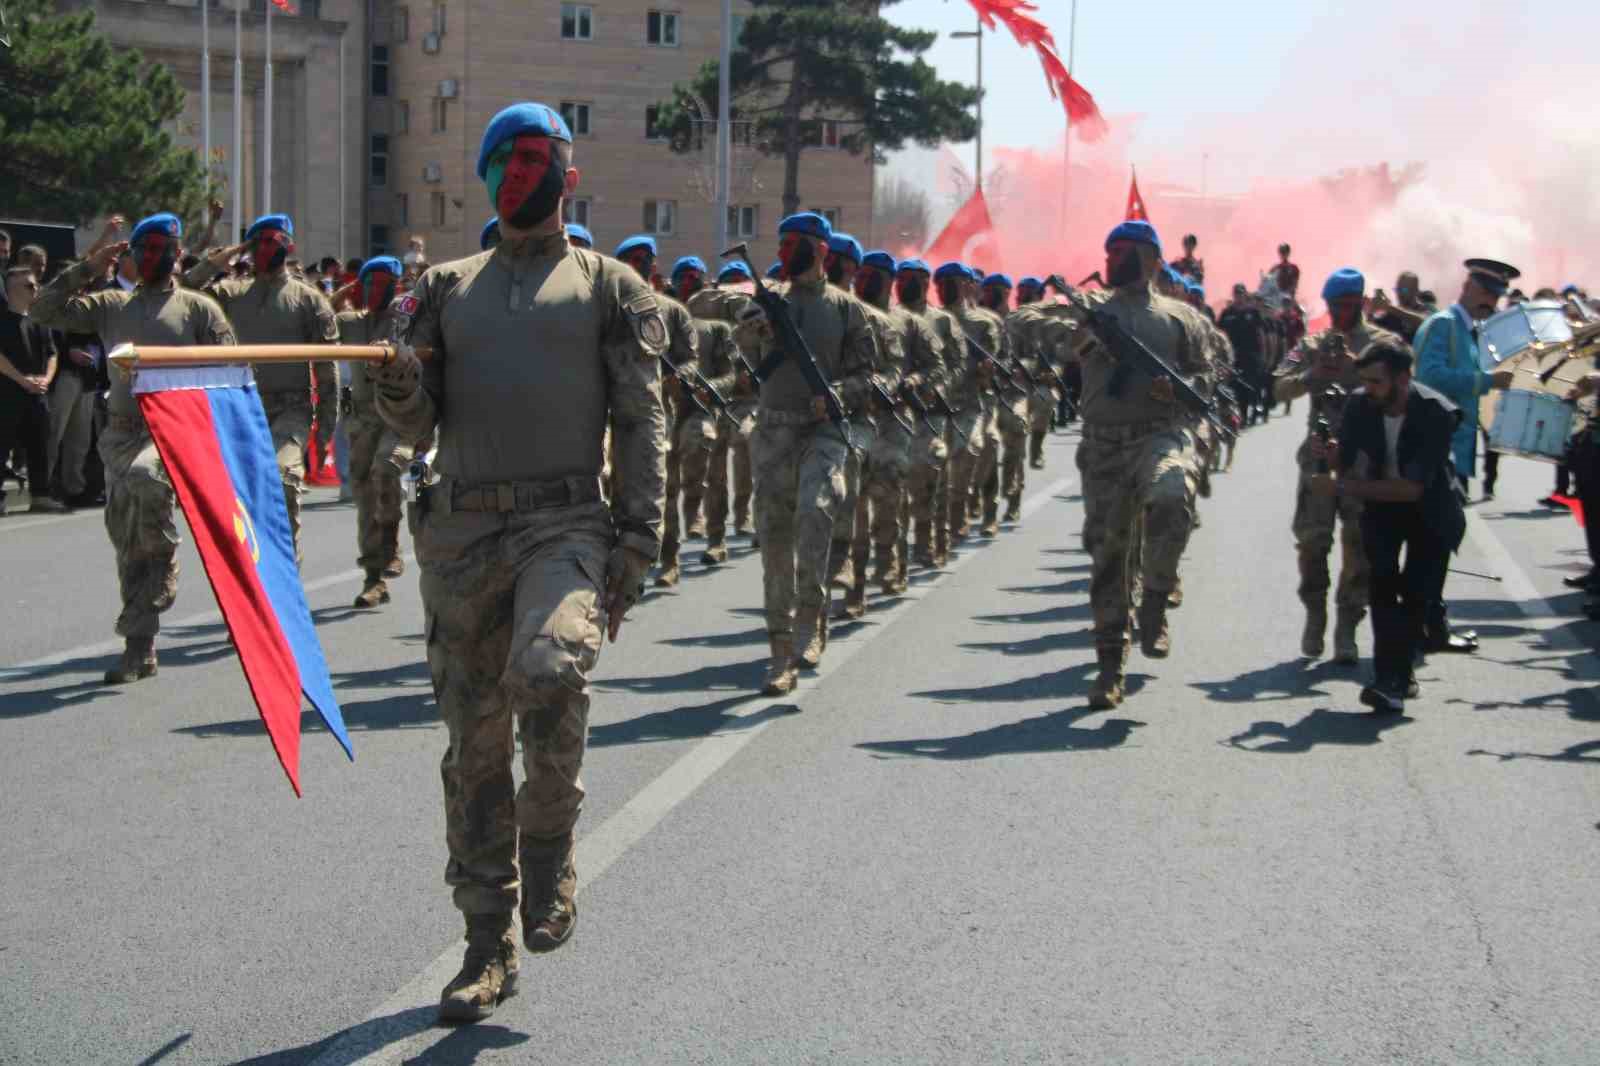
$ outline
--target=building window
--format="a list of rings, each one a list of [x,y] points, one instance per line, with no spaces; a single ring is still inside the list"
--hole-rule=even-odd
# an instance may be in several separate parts
[[[651,105],[646,107],[645,126],[645,135],[647,140],[654,141],[661,141],[666,140],[666,131],[658,129],[660,109],[658,105]]]
[[[393,131],[398,134],[409,133],[409,101],[396,101],[394,106],[393,119]]]
[[[830,149],[838,149],[840,145],[840,124],[837,120],[823,119],[815,122],[806,132],[806,143],[812,146]]]
[[[560,105],[560,113],[574,136],[587,136],[591,134],[590,121],[591,105],[587,103],[570,101],[562,101]]]
[[[732,47],[736,48],[741,38],[745,24],[746,16],[737,14],[731,16]]]
[[[673,235],[676,231],[676,201],[664,200],[645,200],[643,207],[643,228],[646,233],[661,235]]]
[[[403,43],[409,39],[409,8],[405,6],[396,6],[393,11],[391,20],[390,37],[391,43]]]
[[[430,194],[431,208],[431,221],[434,228],[443,228],[446,223],[446,200],[444,192],[434,192]]]
[[[433,8],[433,32],[441,37],[445,35],[446,31],[446,5],[442,3],[436,3]]]
[[[561,8],[561,38],[572,40],[591,40],[593,36],[593,7],[588,5],[564,3]]]
[[[400,193],[396,195],[395,207],[397,224],[403,228],[409,226],[409,198],[407,193]]]
[[[729,205],[727,219],[729,235],[733,237],[749,238],[757,235],[759,213],[757,205]]]
[[[653,10],[647,12],[647,23],[646,40],[649,45],[668,47],[675,47],[679,45],[678,30],[679,13]]]
[[[389,157],[389,139],[387,134],[372,134],[370,144],[370,180],[372,185],[379,186],[386,185],[387,180]]]
[[[821,215],[829,221],[830,227],[836,228],[841,225],[842,209],[837,207],[824,208],[820,207],[812,207],[807,210]]]
[[[369,238],[370,254],[375,255],[386,254],[390,249],[390,233],[388,225],[374,224],[369,227]]]
[[[575,223],[586,227],[590,225],[591,199],[587,198],[579,198],[575,199],[562,199],[562,218],[564,223]]]
[[[371,95],[375,97],[387,97],[389,93],[389,51],[386,45],[372,45],[371,50]]]
[[[431,123],[433,132],[442,132],[448,130],[448,98],[437,97],[430,100]]]

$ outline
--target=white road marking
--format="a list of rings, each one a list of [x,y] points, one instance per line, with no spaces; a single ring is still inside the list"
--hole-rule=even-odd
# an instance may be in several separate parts
[[[0,533],[11,532],[72,521],[87,516],[99,510],[86,508],[69,514],[57,515],[53,517],[0,522]]]
[[[597,881],[613,863],[781,716],[767,716],[749,728],[707,736],[643,788],[602,824],[577,841],[575,864],[580,873],[580,887]],[[458,942],[445,949],[432,963],[312,1062],[312,1066],[373,1066],[402,1063],[414,1057],[426,1044],[443,1038],[450,1031],[435,1027],[433,1009],[440,991],[460,967],[461,949]],[[729,712],[729,717],[746,718],[763,715],[775,707],[793,707],[922,599],[948,584],[941,581],[904,593],[892,606],[873,615],[881,623],[831,643],[819,669],[787,697],[755,699]],[[1038,491],[1023,504],[1023,517],[1033,514],[1076,482],[1076,475],[1069,475]],[[942,573],[953,574],[983,551],[967,551],[954,558]]]
[[[1557,617],[1558,613],[1548,601],[1539,595],[1533,584],[1485,520],[1477,512],[1469,510],[1467,514],[1467,534],[1490,565],[1490,572],[1502,578],[1501,584],[1504,593],[1524,615],[1533,619]]]

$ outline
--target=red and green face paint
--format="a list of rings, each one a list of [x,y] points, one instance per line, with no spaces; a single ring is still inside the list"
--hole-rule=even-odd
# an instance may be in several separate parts
[[[1327,302],[1332,327],[1342,332],[1350,332],[1360,323],[1364,300],[1362,295],[1339,296]]]
[[[141,282],[153,285],[164,281],[171,273],[176,262],[178,247],[176,240],[163,233],[148,232],[137,241],[133,249],[135,266]]]
[[[255,238],[252,253],[252,261],[256,275],[268,274],[281,267],[294,247],[294,242],[287,234],[279,230],[272,229],[259,232]]]
[[[361,293],[363,307],[375,313],[380,313],[385,310],[395,295],[397,278],[388,270],[373,270],[368,272],[362,280]]]
[[[883,270],[873,267],[863,267],[856,272],[854,279],[854,290],[857,296],[867,302],[876,304],[883,293],[888,275]]]
[[[899,303],[915,305],[923,301],[927,291],[927,281],[925,275],[915,271],[907,271],[896,274],[896,293]]]
[[[647,246],[639,245],[625,252],[619,257],[621,261],[634,268],[643,279],[652,280],[655,257]]]
[[[558,207],[564,187],[564,172],[553,142],[546,137],[524,133],[503,143],[490,155],[485,178],[491,202],[500,218],[516,229],[528,229],[550,217]]]
[[[783,235],[778,252],[778,257],[783,266],[780,276],[784,281],[807,275],[816,264],[818,255],[817,248],[818,241],[804,234],[790,232]]]
[[[703,273],[691,268],[680,271],[674,278],[674,294],[679,301],[685,301],[704,286]]]

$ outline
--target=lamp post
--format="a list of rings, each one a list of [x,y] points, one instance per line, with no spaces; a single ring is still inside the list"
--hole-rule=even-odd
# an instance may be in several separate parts
[[[1062,232],[1065,237],[1069,224],[1070,180],[1070,156],[1071,118],[1070,111],[1067,115],[1063,151]],[[1077,0],[1070,0],[1070,15],[1067,66],[1069,77],[1073,72],[1075,45],[1075,35]]]
[[[978,96],[976,107],[977,128],[975,164],[975,188],[980,193],[983,187],[983,106],[982,102],[983,80],[983,59],[982,38],[983,24],[980,16],[975,31],[967,32],[953,32],[949,36],[954,39],[975,39],[977,51],[976,56],[976,81]]]

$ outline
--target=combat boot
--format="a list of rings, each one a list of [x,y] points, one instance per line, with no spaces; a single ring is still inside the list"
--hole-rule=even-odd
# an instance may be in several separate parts
[[[1144,591],[1138,614],[1142,653],[1149,658],[1166,658],[1170,652],[1170,638],[1166,616],[1168,606],[1166,594],[1147,587]]]
[[[103,678],[106,684],[125,684],[155,676],[159,672],[153,637],[128,637],[125,641],[125,647],[117,665],[107,670]]]
[[[851,555],[851,541],[835,539],[831,542],[829,558],[830,584],[834,587],[847,591],[855,584],[855,569]]]
[[[1344,665],[1351,665],[1359,662],[1360,655],[1356,637],[1357,628],[1365,614],[1365,609],[1340,606],[1337,610],[1333,641],[1334,652],[1333,663]]]
[[[1098,650],[1099,673],[1089,692],[1089,704],[1092,709],[1101,710],[1111,709],[1120,705],[1124,697],[1124,654],[1121,648],[1112,649],[1102,648]]]
[[[771,655],[763,686],[763,694],[767,696],[779,696],[792,692],[797,683],[797,673],[793,657],[792,640],[788,635],[769,634],[769,643]]]
[[[825,608],[801,607],[796,612],[794,636],[795,659],[800,668],[815,670],[819,665],[826,646],[827,622],[827,612]]]
[[[856,568],[855,582],[846,595],[844,602],[843,613],[846,618],[855,619],[863,618],[865,611],[866,580],[865,565]]]
[[[1021,520],[1021,494],[1014,494],[1007,497],[1007,507],[1002,520],[1007,523],[1015,523]]]
[[[708,545],[701,558],[702,564],[708,566],[720,565],[728,560],[729,555],[725,542],[720,540]]]
[[[446,1022],[474,1022],[491,1016],[499,1003],[515,994],[519,968],[518,951],[512,929],[511,915],[476,915],[467,917],[467,947],[462,968],[442,991],[438,1013],[439,1020]]]
[[[1030,435],[1030,457],[1029,464],[1031,469],[1040,470],[1044,468],[1043,451],[1043,445],[1047,434],[1042,431],[1032,431]]]
[[[1308,658],[1320,658],[1324,651],[1327,622],[1327,613],[1325,604],[1307,605],[1306,621],[1302,636],[1302,655]]]
[[[749,498],[745,497],[742,502],[736,498],[734,511],[733,532],[737,535],[748,535],[754,532],[750,523]]]
[[[913,522],[916,547],[915,560],[918,565],[928,569],[935,566],[935,556],[932,537],[932,522],[924,519],[918,519]]]
[[[575,902],[576,876],[573,860],[573,835],[569,832],[558,836],[543,838],[519,833],[519,863],[522,885],[521,913],[524,945],[530,952],[541,953],[556,950],[570,939],[576,924],[577,910]]]
[[[654,582],[657,587],[669,588],[678,586],[680,578],[679,555],[679,545],[676,538],[664,538],[659,563],[659,570]]]
[[[999,530],[998,505],[996,500],[990,499],[983,502],[983,521],[979,531],[981,535],[987,538],[997,537]]]
[[[390,602],[390,595],[384,580],[378,573],[368,572],[363,589],[351,605],[356,608],[371,609]]]
[[[1167,593],[1167,601],[1168,607],[1173,609],[1181,607],[1184,600],[1184,596],[1181,576],[1179,576],[1175,582],[1174,587]]]
[[[685,535],[689,537],[700,537],[706,534],[706,526],[702,508],[702,497],[685,495],[683,507],[687,522],[685,529]]]

